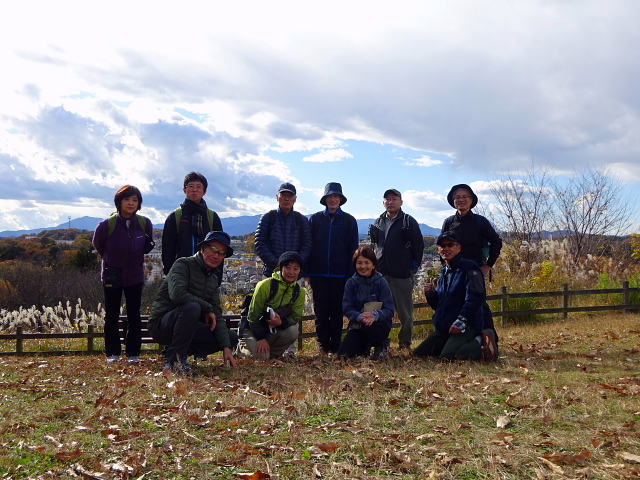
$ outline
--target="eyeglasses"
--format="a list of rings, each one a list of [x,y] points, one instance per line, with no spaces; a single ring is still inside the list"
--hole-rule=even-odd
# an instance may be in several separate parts
[[[185,187],[188,189],[195,190],[204,190],[204,186],[200,184],[189,184]]]
[[[440,248],[452,248],[460,244],[456,243],[444,243],[437,246]]]
[[[462,200],[471,198],[472,197],[468,195],[465,195],[461,196],[456,196],[455,195],[454,200]]]
[[[227,251],[218,249],[216,247],[209,245],[203,245],[204,248],[210,249],[211,252],[215,254],[218,254],[222,256],[226,256]]]

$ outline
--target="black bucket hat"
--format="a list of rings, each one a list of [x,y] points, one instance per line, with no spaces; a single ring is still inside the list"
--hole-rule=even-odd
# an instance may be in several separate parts
[[[211,241],[217,241],[223,244],[226,248],[226,252],[225,259],[233,255],[233,249],[231,246],[231,242],[230,238],[228,234],[222,231],[209,231],[203,240],[197,244],[197,249],[200,250],[202,245]]]
[[[478,202],[478,198],[471,188],[471,187],[466,184],[459,184],[454,186],[453,186],[447,196],[448,203],[454,208],[456,208],[454,204],[454,196],[455,192],[459,189],[465,189],[469,191],[472,198],[472,203],[470,209],[474,208]]]
[[[326,197],[332,194],[337,194],[341,196],[341,200],[340,205],[347,203],[347,198],[343,195],[342,190],[341,184],[336,182],[329,182],[325,187],[324,194],[320,200],[320,203],[326,207]]]

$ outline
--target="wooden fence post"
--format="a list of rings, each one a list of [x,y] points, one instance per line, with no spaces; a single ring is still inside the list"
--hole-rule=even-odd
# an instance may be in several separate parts
[[[506,313],[508,309],[507,290],[507,286],[502,286],[501,288],[501,292],[503,296],[501,300],[501,307],[503,314],[502,313],[501,326],[505,328],[507,316]]]
[[[88,325],[87,330],[89,334],[87,338],[87,351],[91,353],[94,349],[94,335],[93,337],[94,331],[94,325]]]
[[[569,305],[568,283],[564,283],[566,284],[563,284],[563,308],[568,309]],[[568,311],[564,311],[566,312],[563,312],[563,318],[566,319],[568,318]]]
[[[16,353],[19,354],[23,353],[24,346],[23,333],[23,327],[19,325],[16,329]]]
[[[625,306],[629,306],[630,304],[630,296],[629,285],[629,281],[624,281],[623,284],[623,305]],[[631,311],[632,310],[626,309],[625,308],[624,313],[630,313]]]

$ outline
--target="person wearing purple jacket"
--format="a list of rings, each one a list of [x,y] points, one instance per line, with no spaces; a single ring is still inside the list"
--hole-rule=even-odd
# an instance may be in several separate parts
[[[94,233],[93,244],[102,258],[101,278],[104,286],[105,302],[105,349],[108,363],[120,361],[121,345],[118,323],[123,292],[126,300],[127,319],[125,347],[129,362],[138,362],[141,348],[141,318],[140,313],[142,292],[144,280],[144,256],[152,238],[153,226],[149,219],[137,214],[142,204],[142,196],[137,186],[125,185],[118,190],[114,198],[117,213],[99,223]]]

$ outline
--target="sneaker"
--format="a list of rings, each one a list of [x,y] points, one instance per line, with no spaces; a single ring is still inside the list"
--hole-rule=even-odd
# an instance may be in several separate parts
[[[296,358],[296,354],[294,351],[288,350],[282,354],[281,359],[294,359]]]
[[[370,357],[371,360],[376,361],[381,360],[387,357],[388,351],[386,346],[384,347],[375,347],[373,353]]]
[[[482,331],[482,341],[483,339],[481,350],[482,348],[483,359],[488,362],[497,361],[499,356],[499,352],[497,344],[495,338],[495,332],[491,329],[486,329]]]
[[[140,357],[138,356],[129,356],[128,359],[128,363],[139,363],[140,361]]]
[[[112,355],[108,357],[107,358],[107,363],[114,363],[119,361],[120,360],[120,356],[118,355]]]

